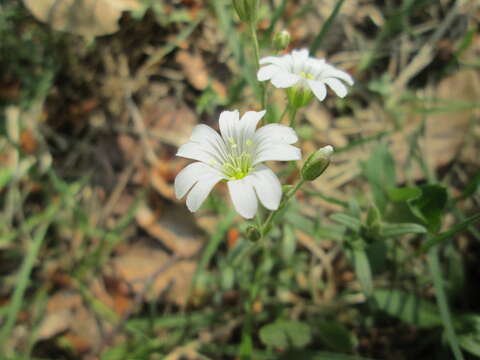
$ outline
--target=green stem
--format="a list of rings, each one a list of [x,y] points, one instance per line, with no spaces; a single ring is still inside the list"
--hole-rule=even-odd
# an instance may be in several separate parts
[[[259,65],[260,57],[260,49],[256,30],[255,25],[256,24],[252,21],[253,22],[249,22],[249,29],[250,33],[254,46],[255,68],[255,72],[254,76],[256,79],[256,73],[258,72],[260,64]],[[266,86],[262,83],[260,84],[261,98],[261,108],[265,110],[266,100]]]
[[[295,128],[296,124],[296,119],[297,108],[293,106],[291,106],[290,109],[290,127]]]
[[[250,22],[249,24],[249,28],[253,43],[254,43],[254,47],[255,65],[255,70],[258,71],[259,67],[260,54],[258,38],[257,37],[255,25],[253,22]]]
[[[281,123],[283,120],[285,116],[289,110],[289,105],[287,105],[282,113],[278,122],[279,123]]]
[[[284,208],[287,203],[296,192],[305,182],[302,178],[294,187],[287,192],[280,204],[278,209],[274,211],[270,212],[268,216],[263,225],[259,225],[259,230],[261,234],[261,238],[256,242],[246,249],[247,250],[234,260],[233,266],[235,267],[240,264],[241,264],[244,259],[248,257],[252,254],[261,246],[267,241],[265,240],[271,229],[272,222],[279,211],[280,212]]]
[[[276,215],[284,208],[287,203],[304,183],[305,183],[305,179],[301,179],[291,190],[289,190],[282,200],[280,205],[278,209],[270,213],[265,222],[262,226],[261,233],[262,237],[259,241],[259,242],[264,241],[263,239],[267,236],[270,231],[272,223]]]

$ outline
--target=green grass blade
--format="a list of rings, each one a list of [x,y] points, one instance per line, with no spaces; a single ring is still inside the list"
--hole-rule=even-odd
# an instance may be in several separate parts
[[[223,220],[220,223],[216,231],[211,238],[202,255],[198,268],[201,269],[205,269],[208,265],[213,256],[216,252],[227,231],[232,224],[236,213],[232,210],[230,210]]]
[[[342,6],[344,2],[344,0],[340,0],[336,3],[335,7],[323,26],[322,27],[320,31],[314,39],[310,48],[310,52],[313,56],[322,44],[324,38],[330,29]]]
[[[450,312],[446,294],[445,293],[442,274],[439,262],[437,248],[432,248],[429,252],[427,257],[429,269],[432,276],[437,302],[439,308],[442,321],[446,334],[449,343],[454,356],[455,360],[462,360],[464,359],[460,349],[452,318]]]
[[[466,219],[460,223],[454,226],[449,230],[436,235],[428,239],[422,247],[418,253],[421,254],[426,252],[433,247],[450,238],[455,234],[470,226],[473,223],[480,220],[480,212]]]
[[[50,223],[48,222],[41,225],[36,232],[33,241],[25,259],[21,266],[19,276],[9,307],[5,322],[0,332],[0,353],[4,350],[6,342],[10,336],[23,303],[24,296],[29,282],[31,273],[36,259],[45,238],[46,233]]]

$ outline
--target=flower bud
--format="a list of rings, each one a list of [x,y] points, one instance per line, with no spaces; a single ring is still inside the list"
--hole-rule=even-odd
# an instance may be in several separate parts
[[[248,226],[247,230],[246,231],[246,236],[250,241],[254,242],[258,241],[261,237],[261,233],[260,232],[256,227],[252,226]]]
[[[333,151],[333,146],[328,145],[311,154],[307,159],[301,170],[302,176],[304,180],[308,181],[312,181],[319,177],[322,173],[326,170],[330,163],[330,158]]]
[[[257,18],[258,6],[258,0],[233,0],[233,5],[237,14],[242,21],[251,23],[255,23]]]
[[[291,37],[290,33],[286,30],[282,30],[274,35],[273,41],[273,45],[276,50],[279,51],[286,49],[290,43]]]

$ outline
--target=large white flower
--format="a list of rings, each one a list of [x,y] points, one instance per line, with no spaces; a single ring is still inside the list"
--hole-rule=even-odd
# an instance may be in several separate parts
[[[178,199],[183,198],[188,192],[186,203],[189,210],[195,212],[202,204],[216,183],[222,180],[226,181],[233,204],[237,212],[245,218],[252,218],[256,213],[258,204],[257,197],[266,209],[273,210],[278,209],[282,194],[281,185],[276,175],[261,162],[272,160],[285,161],[301,159],[300,149],[291,145],[298,140],[296,133],[292,128],[278,124],[269,124],[256,130],[257,125],[266,111],[257,112],[253,111],[246,112],[240,120],[239,111],[225,111],[220,114],[219,123],[221,136],[209,126],[202,124],[198,125],[194,128],[190,141],[179,148],[177,155],[198,161],[186,166],[175,178],[175,192]]]
[[[344,83],[349,85],[353,85],[354,81],[348,73],[337,69],[333,66],[329,64],[323,59],[318,59],[310,57],[307,49],[295,50],[288,54],[278,57],[271,56],[260,59],[260,65],[267,65],[260,68],[257,74],[258,81],[263,81],[270,80],[273,85],[278,88],[289,88],[295,86],[299,86],[305,88],[309,88],[320,101],[324,100],[327,94],[326,84],[340,97],[346,96],[347,92],[347,88]]]

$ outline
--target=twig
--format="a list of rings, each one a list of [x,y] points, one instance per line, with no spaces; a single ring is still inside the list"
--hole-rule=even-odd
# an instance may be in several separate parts
[[[125,100],[130,114],[134,122],[136,129],[139,133],[144,147],[146,157],[150,164],[155,164],[159,160],[155,154],[154,150],[149,141],[148,136],[147,130],[141,114],[130,93],[128,93]]]

